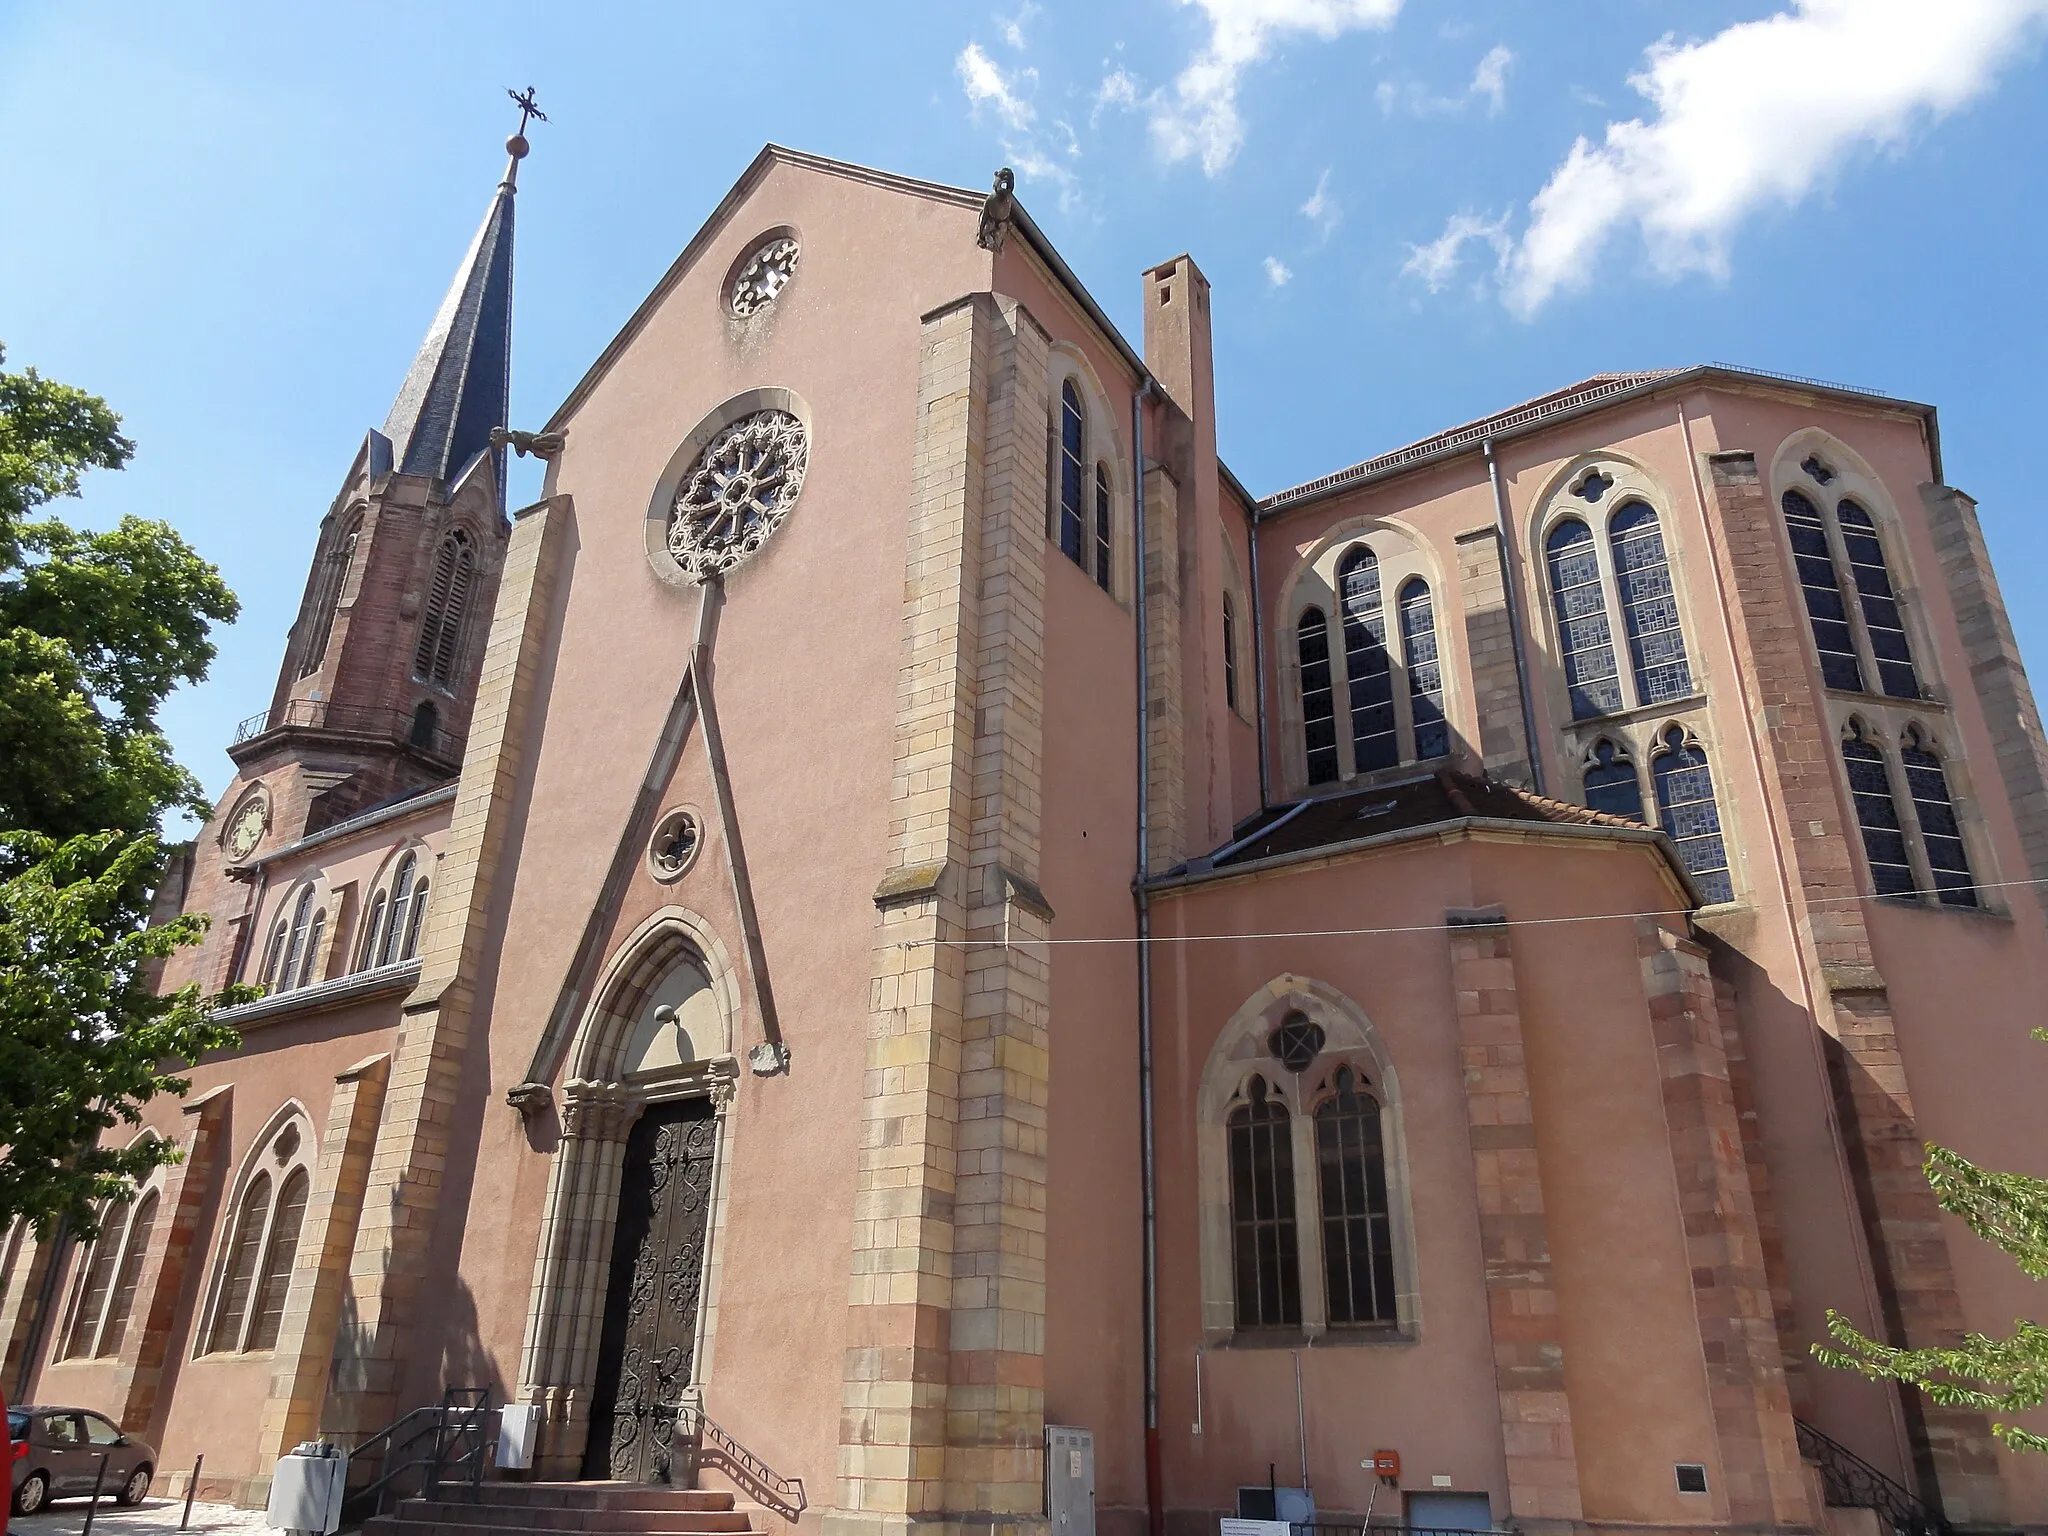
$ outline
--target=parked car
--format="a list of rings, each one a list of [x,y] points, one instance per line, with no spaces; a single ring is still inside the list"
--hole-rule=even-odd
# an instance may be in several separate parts
[[[7,1410],[8,1434],[16,1449],[12,1467],[12,1511],[16,1516],[38,1513],[55,1497],[90,1496],[97,1480],[103,1494],[126,1506],[141,1504],[149,1490],[157,1457],[153,1446],[125,1433],[99,1413],[76,1408],[23,1405]],[[101,1457],[106,1461],[104,1478],[98,1478]]]

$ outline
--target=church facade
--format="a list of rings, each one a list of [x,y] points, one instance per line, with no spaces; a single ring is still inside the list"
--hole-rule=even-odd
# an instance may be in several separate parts
[[[2012,1265],[1937,1210],[1917,1170],[1923,1142],[2040,1172],[2033,999],[2048,981],[2048,756],[1971,500],[1946,484],[1931,407],[1723,366],[1606,375],[1261,499],[1217,458],[1208,280],[1184,255],[1142,275],[1143,337],[1124,338],[1000,179],[990,197],[767,148],[541,432],[506,432],[516,154],[384,427],[369,434],[327,516],[273,699],[231,746],[237,776],[159,902],[214,919],[163,984],[259,982],[242,1045],[144,1118],[183,1149],[89,1245],[8,1237],[0,1330],[10,1391],[104,1410],[215,1494],[260,1499],[276,1457],[318,1432],[356,1440],[459,1386],[538,1406],[540,1476],[661,1480],[678,1412],[700,1411],[801,1495],[800,1523],[839,1533],[1041,1528],[1078,1480],[1103,1530],[1202,1532],[1248,1489],[1303,1488],[1324,1518],[1446,1528],[1847,1530],[1826,1472],[1850,1452],[1953,1527],[2048,1526],[2048,1467],[2007,1454],[1984,1418],[1813,1365],[1829,1307],[1901,1344],[2007,1331],[2030,1297]],[[547,461],[542,499],[506,514],[506,445]]]

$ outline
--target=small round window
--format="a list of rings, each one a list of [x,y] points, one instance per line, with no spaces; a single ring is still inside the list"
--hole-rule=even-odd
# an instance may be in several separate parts
[[[746,318],[765,308],[795,276],[800,254],[798,242],[790,236],[780,236],[763,243],[748,257],[733,280],[730,296],[730,306],[734,315]]]
[[[1324,1030],[1301,1012],[1288,1013],[1269,1041],[1272,1053],[1291,1073],[1300,1074],[1312,1064],[1323,1048],[1326,1038]]]
[[[666,883],[681,878],[693,865],[703,842],[701,822],[694,811],[686,808],[672,811],[659,823],[649,847],[648,858],[650,870],[655,879]]]

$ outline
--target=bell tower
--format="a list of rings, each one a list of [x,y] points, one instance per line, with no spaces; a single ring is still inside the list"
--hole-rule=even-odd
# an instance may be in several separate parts
[[[411,791],[450,780],[458,773],[509,527],[504,502],[505,451],[493,434],[507,425],[516,175],[529,146],[522,131],[507,140],[508,165],[381,429],[370,429],[325,520],[268,710],[243,722],[229,751],[239,772],[219,812],[230,815],[252,780],[266,784],[266,847],[303,836]],[[522,118],[538,114],[529,95],[521,100]]]

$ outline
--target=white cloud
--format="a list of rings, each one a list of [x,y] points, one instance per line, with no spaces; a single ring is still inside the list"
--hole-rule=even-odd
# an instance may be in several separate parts
[[[1504,109],[1506,80],[1507,73],[1516,56],[1505,46],[1496,45],[1481,59],[1468,89],[1470,95],[1487,98],[1489,114],[1497,115]]]
[[[1649,118],[1610,123],[1600,144],[1581,137],[1530,204],[1531,224],[1505,262],[1507,303],[1521,314],[1533,313],[1562,289],[1584,286],[1601,249],[1620,228],[1636,225],[1659,272],[1726,274],[1728,241],[1742,220],[1765,206],[1795,206],[1863,147],[1899,150],[1917,127],[1959,109],[1988,89],[2048,17],[2046,0],[1795,0],[1790,9],[1692,43],[1658,42],[1629,83],[1655,109]]]
[[[1330,171],[1326,168],[1320,175],[1314,191],[1298,210],[1317,227],[1320,243],[1326,242],[1342,219],[1342,210],[1336,199],[1330,195],[1328,188]]]
[[[1096,91],[1090,115],[1090,127],[1096,126],[1104,112],[1111,109],[1129,111],[1137,106],[1140,94],[1140,81],[1119,65],[1102,79]]]
[[[1450,219],[1442,235],[1426,245],[1410,246],[1410,256],[1403,268],[1404,274],[1419,277],[1433,294],[1448,285],[1458,268],[1466,245],[1475,241],[1483,242],[1493,249],[1497,263],[1505,261],[1512,247],[1507,231],[1508,214],[1490,221],[1473,214],[1461,212]]]
[[[1198,4],[1211,24],[1208,42],[1176,79],[1170,100],[1162,96],[1155,104],[1151,127],[1156,144],[1169,161],[1199,156],[1205,174],[1216,176],[1232,162],[1245,135],[1236,100],[1240,73],[1265,57],[1278,39],[1301,32],[1328,41],[1348,31],[1390,26],[1401,8],[1402,0],[1182,0],[1182,4]]]
[[[1293,279],[1293,271],[1275,257],[1269,255],[1264,258],[1263,267],[1270,286],[1274,288],[1284,287]]]
[[[1013,49],[1022,50],[1027,46],[1023,28],[1040,13],[1040,7],[1031,0],[1025,0],[1014,17],[998,18],[998,22],[1006,43]]]
[[[1018,84],[1027,81],[1035,85],[1035,71],[1025,69],[1007,77],[977,44],[970,43],[957,57],[955,68],[971,105],[977,114],[983,106],[989,107],[1008,128],[1020,133],[1028,130],[1035,119],[1035,109],[1030,100],[1017,89]]]

